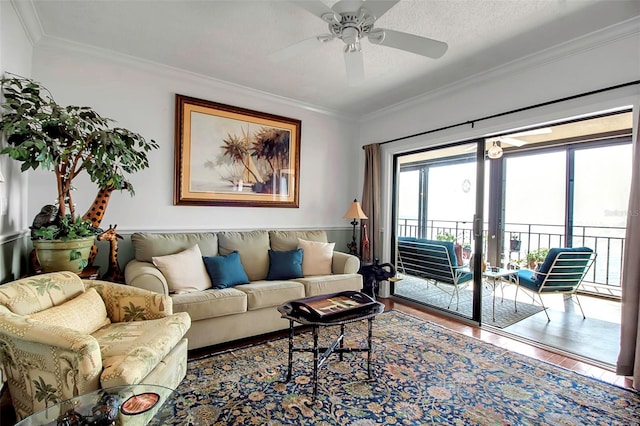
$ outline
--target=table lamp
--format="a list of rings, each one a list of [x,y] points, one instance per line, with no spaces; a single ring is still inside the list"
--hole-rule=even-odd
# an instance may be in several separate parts
[[[358,223],[357,219],[369,219],[363,212],[359,202],[358,203],[356,198],[353,202],[343,217],[346,219],[353,219],[350,223],[352,224],[353,228],[352,240],[347,246],[349,253],[353,255],[358,256],[358,246],[356,242],[356,226]]]

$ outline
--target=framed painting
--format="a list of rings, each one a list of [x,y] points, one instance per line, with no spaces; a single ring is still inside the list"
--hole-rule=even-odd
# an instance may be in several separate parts
[[[299,208],[300,153],[301,120],[293,119],[180,95],[176,95],[175,174],[174,205],[204,205]]]

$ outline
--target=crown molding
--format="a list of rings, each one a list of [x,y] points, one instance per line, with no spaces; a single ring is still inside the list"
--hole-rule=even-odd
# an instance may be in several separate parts
[[[490,80],[494,80],[508,74],[516,73],[520,71],[537,67],[610,44],[626,38],[640,35],[640,15],[628,20],[574,39],[565,42],[501,65],[481,73],[479,73],[397,103],[360,117],[360,123],[376,119],[391,113],[399,112],[428,102],[437,98],[450,95],[455,92],[462,91],[472,86],[480,85]]]
[[[106,49],[51,36],[44,34],[35,47],[40,48],[50,48],[66,50],[121,63],[132,67],[136,67],[150,73],[174,79],[187,80],[194,82],[224,89],[233,89],[249,97],[262,99],[271,102],[277,102],[281,104],[340,119],[357,123],[358,117],[346,115],[342,112],[303,102],[272,93],[252,88],[168,65]]]
[[[32,45],[38,44],[44,35],[44,31],[40,20],[35,8],[35,6],[32,0],[10,0],[11,3],[23,27],[28,38]]]

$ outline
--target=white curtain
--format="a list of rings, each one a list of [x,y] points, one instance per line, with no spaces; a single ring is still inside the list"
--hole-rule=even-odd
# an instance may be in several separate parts
[[[632,174],[631,189],[627,219],[625,247],[623,255],[622,284],[622,307],[620,351],[617,362],[617,374],[632,377],[634,389],[640,389],[640,140],[640,117],[639,108],[635,108],[634,118],[635,128],[633,139],[632,160]]]

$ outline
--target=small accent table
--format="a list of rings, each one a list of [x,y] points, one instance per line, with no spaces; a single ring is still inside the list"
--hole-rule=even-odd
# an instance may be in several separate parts
[[[492,312],[493,320],[495,323],[495,306],[496,292],[497,284],[505,280],[516,283],[518,286],[518,271],[513,269],[496,268],[486,269],[482,274],[483,278],[488,278],[488,281],[492,283],[493,289],[493,299]],[[504,300],[504,287],[502,287],[502,297]]]
[[[152,419],[154,424],[172,424],[172,415],[159,414],[158,411],[174,392],[172,389],[156,385],[138,384],[101,389],[60,402],[30,416],[17,423],[16,426],[27,426],[36,425],[40,426],[73,425],[108,425],[112,424],[134,426],[140,426],[147,425]]]
[[[292,375],[293,352],[313,352],[313,400],[316,401],[318,390],[318,370],[333,352],[339,354],[339,360],[343,361],[343,354],[349,352],[367,352],[367,366],[368,380],[372,379],[371,365],[372,345],[372,330],[374,318],[384,311],[384,304],[372,300],[370,305],[361,310],[350,312],[346,311],[343,315],[333,315],[329,318],[315,318],[295,307],[295,303],[305,299],[294,300],[282,305],[277,308],[283,318],[288,319],[290,324],[289,331],[289,342],[288,365],[286,382],[290,382]],[[368,319],[368,326],[367,347],[344,347],[345,325],[349,323]],[[313,347],[294,347],[294,323],[312,326]],[[340,335],[327,347],[319,347],[319,328],[340,326]],[[329,298],[336,295],[325,295]]]

